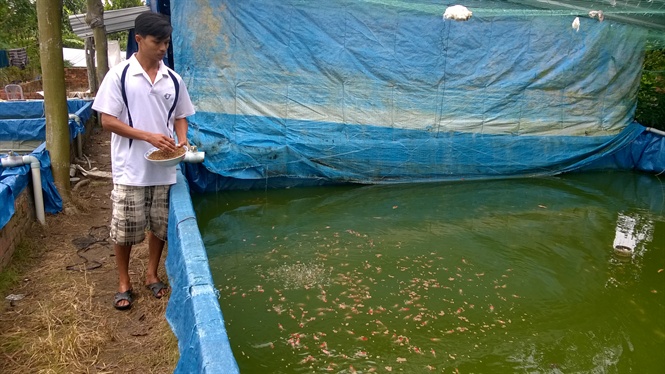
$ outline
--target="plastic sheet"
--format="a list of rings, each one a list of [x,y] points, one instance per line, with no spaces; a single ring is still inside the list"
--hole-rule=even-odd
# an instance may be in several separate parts
[[[550,175],[581,168],[626,146],[642,132],[639,126],[632,125],[647,30],[613,21],[583,19],[579,33],[572,29],[569,15],[475,16],[464,22],[441,19],[446,6],[435,1],[334,1],[323,4],[317,1],[245,1],[171,2],[177,70],[183,75],[198,112],[191,119],[190,141],[206,152],[205,169],[223,177],[269,185],[274,181],[390,183]]]
[[[44,115],[43,101],[12,101],[10,102],[0,102],[0,141],[9,141],[46,140],[46,123]],[[84,132],[86,121],[92,116],[91,101],[76,99],[67,101],[68,113],[77,115],[78,119],[69,119],[70,141],[80,134]]]
[[[166,313],[166,317],[178,340],[180,358],[174,373],[223,373],[228,374],[239,373],[235,359],[232,353],[218,301],[217,290],[212,280],[205,248],[199,232],[186,181],[182,174],[178,173],[177,184],[171,187],[168,238],[169,245],[166,268],[172,288]]]
[[[41,141],[46,140],[46,124],[42,100],[31,100],[27,101],[14,101],[0,102],[0,142],[7,141],[12,144],[29,143],[34,140]],[[10,220],[14,213],[14,201],[27,185],[30,178],[30,164],[19,167],[9,168],[0,168],[0,225],[0,229]],[[40,160],[40,167],[45,208],[45,212],[53,214],[62,211],[62,201],[54,182],[50,166],[50,158],[44,142],[31,153]],[[69,120],[70,141],[85,131],[85,124],[92,115],[91,101],[77,99],[67,100],[68,112],[77,116]]]
[[[633,170],[660,175],[665,173],[665,138],[661,135],[645,131],[623,148],[611,155],[601,158],[587,166],[582,170],[611,169]]]
[[[0,229],[4,227],[14,214],[14,202],[17,197],[27,186],[31,178],[31,169],[29,164],[17,167],[7,168],[0,167]],[[54,214],[62,210],[62,200],[56,188],[51,169],[50,157],[44,143],[36,149],[30,154],[40,159],[40,172],[41,178],[45,212],[47,213]],[[7,155],[1,155],[2,158]]]

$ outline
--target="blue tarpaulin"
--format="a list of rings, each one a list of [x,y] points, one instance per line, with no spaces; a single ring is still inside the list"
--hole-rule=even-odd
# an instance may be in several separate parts
[[[21,166],[9,168],[0,167],[0,229],[4,227],[14,214],[14,202],[18,196],[27,186],[31,178],[31,169],[29,164]],[[40,161],[40,172],[44,202],[44,206],[45,212],[54,214],[62,210],[62,200],[55,185],[51,170],[50,157],[44,143],[30,154],[34,156]],[[0,155],[2,158],[6,155]]]
[[[579,32],[571,27],[572,18],[566,15],[510,16],[484,15],[480,8],[468,22],[458,22],[441,18],[447,6],[437,1],[339,1],[321,2],[245,0],[192,2],[172,1],[173,42],[176,53],[175,67],[183,76],[198,112],[190,120],[190,141],[206,152],[205,169],[219,176],[273,185],[283,179],[326,182],[388,183],[550,175],[582,168],[631,144],[645,130],[633,121],[647,31],[640,27],[582,17]]]
[[[633,170],[660,175],[665,173],[665,137],[661,135],[645,131],[628,145],[612,155],[599,159],[585,167],[584,170],[603,169],[614,169]]]
[[[44,141],[46,138],[46,125],[43,100],[32,100],[28,101],[12,101],[0,102],[0,141],[15,141],[38,140]],[[92,116],[91,101],[78,99],[67,100],[68,112],[76,116],[69,119],[70,137],[70,141],[80,134],[84,132],[84,125],[88,119]]]
[[[0,143],[5,142],[12,144],[19,144],[23,141],[34,141],[43,142],[46,138],[46,122],[43,104],[43,100],[30,100],[26,101],[12,101],[0,102]],[[10,220],[14,213],[14,201],[27,185],[30,178],[30,164],[18,167],[8,168],[0,167],[0,230]],[[54,214],[62,210],[62,201],[54,182],[50,167],[50,157],[44,142],[31,153],[39,159],[44,200],[45,212]],[[67,101],[69,116],[70,141],[85,131],[85,124],[92,115],[91,101],[87,100],[73,99]],[[0,157],[6,157],[3,153]]]
[[[174,373],[227,374],[237,374],[239,371],[232,353],[220,307],[217,301],[218,293],[212,279],[207,254],[198,227],[186,181],[181,173],[178,173],[177,185],[172,186],[170,193],[169,225],[168,232],[169,251],[165,264],[170,282],[173,286],[166,313],[166,317],[178,340],[180,357]]]

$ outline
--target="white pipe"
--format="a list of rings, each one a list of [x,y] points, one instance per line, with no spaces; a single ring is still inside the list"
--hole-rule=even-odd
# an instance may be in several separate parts
[[[83,154],[83,145],[82,134],[80,133],[76,136],[77,146],[77,157],[81,158]],[[81,124],[81,120],[79,116],[75,114],[69,114],[69,119],[72,120],[72,119],[79,124]]]
[[[185,154],[185,159],[184,157],[183,162],[192,163],[202,163],[204,160],[205,156],[205,152],[199,151],[196,152],[192,151],[187,151]]]
[[[45,219],[44,204],[41,180],[40,163],[36,157],[32,155],[18,156],[20,155],[11,155],[0,160],[3,167],[12,167],[21,166],[29,164],[31,166],[31,170],[33,186],[33,192],[35,204],[36,216],[39,222],[43,225],[45,225]]]
[[[646,131],[650,132],[663,136],[665,136],[665,131],[660,130],[652,128],[653,127],[648,127],[647,126]]]

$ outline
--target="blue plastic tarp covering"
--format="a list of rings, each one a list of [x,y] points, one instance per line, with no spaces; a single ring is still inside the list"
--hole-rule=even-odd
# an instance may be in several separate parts
[[[27,186],[31,178],[31,169],[29,164],[26,165],[8,168],[0,167],[0,229],[4,227],[14,214],[14,202],[17,197]],[[37,158],[40,162],[40,172],[45,212],[53,214],[62,211],[62,200],[55,185],[51,170],[50,157],[44,143],[36,149],[30,154]],[[7,155],[0,155],[1,159]]]
[[[178,173],[177,184],[171,187],[168,238],[168,255],[165,263],[172,290],[166,312],[166,317],[178,341],[180,357],[174,373],[227,374],[238,374],[239,370],[231,349],[218,300],[218,292],[213,282],[207,255],[197,224],[186,182],[182,174]]]
[[[657,174],[665,173],[665,137],[661,135],[645,131],[628,145],[617,152],[607,157],[602,158],[586,166],[583,170],[604,169],[613,169],[634,170],[642,172]]]
[[[643,172],[659,174],[665,172],[665,137],[660,135],[644,131],[636,138],[614,153],[599,157],[578,170],[587,171],[606,169],[633,170]],[[198,193],[225,190],[272,188],[285,188],[295,185],[293,184],[312,186],[328,184],[316,179],[307,180],[301,179],[295,181],[290,178],[272,178],[268,181],[239,179],[221,176],[210,171],[202,164],[182,164],[183,171],[193,191]]]
[[[46,140],[46,124],[43,103],[42,99],[32,101],[12,101],[0,102],[0,141],[7,140],[19,141],[32,140]],[[77,99],[67,100],[68,112],[75,115],[69,119],[70,141],[85,131],[85,124],[92,115],[92,101]]]
[[[384,183],[547,175],[578,169],[618,151],[641,135],[643,128],[633,121],[647,31],[633,26],[582,17],[579,32],[572,29],[570,16],[483,16],[480,10],[466,23],[441,19],[447,5],[437,1],[348,1],[308,2],[293,0],[208,1],[172,1],[173,43],[176,54],[175,68],[183,75],[198,113],[190,118],[190,141],[206,152],[205,168],[219,176],[254,181],[283,178],[337,182]]]

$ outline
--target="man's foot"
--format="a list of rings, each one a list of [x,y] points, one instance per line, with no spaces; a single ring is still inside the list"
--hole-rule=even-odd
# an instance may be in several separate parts
[[[126,310],[131,308],[133,301],[132,290],[130,289],[124,292],[117,292],[114,297],[114,307],[118,310]]]
[[[162,282],[160,281],[156,281],[158,282],[151,283],[146,285],[146,289],[147,287],[152,293],[155,298],[159,299],[163,296],[165,295],[168,290],[168,286]]]

